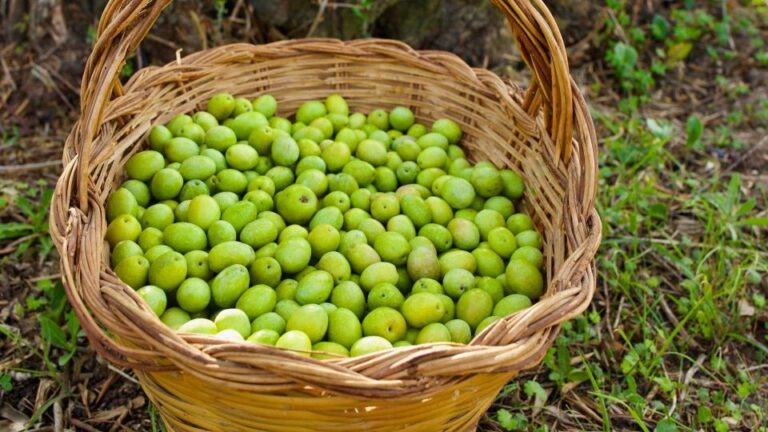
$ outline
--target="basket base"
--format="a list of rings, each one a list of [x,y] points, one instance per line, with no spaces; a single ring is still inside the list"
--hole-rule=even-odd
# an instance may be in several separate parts
[[[475,430],[479,421],[501,389],[515,374],[486,374],[467,377],[438,390],[424,400],[417,397],[384,399],[354,398],[334,395],[318,396],[299,391],[272,393],[259,393],[222,387],[185,372],[149,372],[135,371],[144,390],[158,409],[169,431],[248,431],[283,432],[325,431],[402,431],[425,432],[451,431],[462,432]]]

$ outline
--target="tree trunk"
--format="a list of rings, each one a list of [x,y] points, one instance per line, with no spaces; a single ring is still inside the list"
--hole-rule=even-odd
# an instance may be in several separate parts
[[[362,3],[352,0],[346,2],[344,7],[334,5],[339,2],[329,1],[326,9],[321,11],[317,1],[303,0],[251,0],[255,14],[262,23],[273,26],[288,38],[295,38],[311,36],[349,39],[374,36],[401,40],[418,49],[436,49],[454,52],[472,65],[494,67],[509,63],[509,55],[514,51],[514,43],[506,22],[501,13],[486,0],[375,0],[367,7],[360,6],[350,7]],[[559,23],[567,41],[578,41],[593,27],[594,13],[598,6],[588,0],[558,0],[549,2],[559,19]]]

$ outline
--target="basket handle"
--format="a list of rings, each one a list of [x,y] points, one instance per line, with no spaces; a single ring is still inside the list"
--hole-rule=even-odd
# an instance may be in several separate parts
[[[564,162],[568,162],[570,158],[574,124],[574,111],[581,110],[581,103],[576,107],[573,92],[576,85],[571,78],[565,45],[556,22],[543,0],[490,0],[506,16],[522,57],[532,73],[532,79],[526,92],[523,107],[534,119],[542,107],[547,130],[555,146],[556,155]]]
[[[88,198],[87,191],[93,142],[99,131],[109,102],[113,96],[123,95],[123,88],[119,76],[123,66],[131,54],[136,50],[164,9],[170,4],[172,0],[109,0],[99,21],[96,40],[85,66],[81,86],[80,120],[73,131],[74,140],[80,160],[76,178],[80,209],[86,211]]]
[[[89,167],[94,140],[102,123],[108,103],[112,97],[123,95],[123,89],[119,79],[120,72],[126,60],[137,48],[160,15],[172,0],[109,0],[99,22],[96,42],[85,66],[81,88],[80,122],[75,126],[75,141],[80,161],[77,175],[80,208],[85,210],[87,203],[87,190]],[[542,107],[548,132],[556,148],[556,153],[564,163],[570,159],[573,130],[574,105],[572,85],[565,47],[555,20],[542,0],[490,0],[507,18],[524,61],[532,71],[533,77],[525,96],[523,106],[530,115],[535,116]]]

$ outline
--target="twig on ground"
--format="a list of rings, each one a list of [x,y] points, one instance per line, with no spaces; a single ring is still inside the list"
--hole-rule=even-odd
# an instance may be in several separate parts
[[[53,404],[54,424],[54,432],[64,432],[63,421],[63,412],[60,401],[58,400]]]
[[[99,430],[80,420],[72,418],[70,421],[73,425],[88,432],[100,432]]]
[[[110,374],[104,382],[99,390],[97,397],[94,401],[94,405],[98,405],[98,404],[114,382],[117,376],[118,375]]]
[[[0,65],[2,65],[4,77],[3,82],[6,82],[12,90],[16,90],[17,88],[15,81],[13,79],[12,75],[4,58],[0,58]]]
[[[173,42],[169,41],[168,40],[152,34],[148,34],[146,38],[148,40],[150,40],[161,44],[173,50],[178,50],[179,46]]]
[[[132,382],[137,385],[140,385],[138,381],[133,377],[129,375],[123,371],[115,367],[108,363],[106,363],[109,369],[117,373],[123,377],[124,378]]]
[[[640,244],[644,243],[692,247],[708,249],[712,249],[720,246],[713,244],[709,244],[694,242],[687,243],[682,241],[656,238],[632,237],[618,237],[616,238],[603,240],[603,245],[610,244]],[[768,251],[762,251],[754,249],[739,248],[723,246],[722,248],[725,250],[736,252],[743,254],[756,254],[764,256],[768,256]]]
[[[317,28],[317,27],[322,20],[325,10],[327,6],[328,2],[327,0],[320,0],[319,4],[319,8],[317,13],[309,29],[306,37],[311,37]]]
[[[58,279],[62,278],[60,273],[57,273],[53,274],[43,275],[28,279],[31,282],[37,282],[43,280],[49,280]]]
[[[36,170],[53,167],[59,167],[63,164],[61,160],[52,160],[50,161],[46,161],[12,166],[8,165],[0,166],[0,175],[12,174],[22,172]]]
[[[665,315],[672,323],[675,327],[679,326],[679,321],[671,309],[665,297],[662,294],[661,299],[661,303],[662,309]],[[701,348],[699,344],[688,334],[684,327],[680,329],[680,334],[681,336],[689,346],[697,349]]]
[[[731,172],[736,168],[745,160],[759,149],[765,144],[768,143],[768,136],[765,136],[755,145],[741,155],[732,163],[726,168],[725,172]]]
[[[0,256],[8,254],[16,251],[16,246],[26,241],[42,236],[42,233],[31,234],[17,239],[9,244],[4,248],[0,250]]]
[[[584,401],[574,393],[569,393],[569,395],[565,398],[570,402],[583,414],[597,422],[602,424],[602,419],[596,412],[586,405]]]
[[[680,400],[684,401],[688,400],[686,398],[688,389],[688,385],[701,367],[703,362],[706,358],[706,354],[700,354],[696,360],[694,364],[686,373],[684,377],[683,383],[683,387],[680,396]]]

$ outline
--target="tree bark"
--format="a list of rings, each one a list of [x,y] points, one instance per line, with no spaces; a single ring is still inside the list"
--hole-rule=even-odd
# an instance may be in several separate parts
[[[454,52],[470,64],[492,68],[509,62],[509,56],[514,50],[514,42],[505,19],[487,0],[375,0],[366,8],[358,6],[357,14],[351,6],[361,4],[355,0],[347,0],[344,7],[335,5],[342,2],[328,1],[325,9],[321,11],[318,1],[302,0],[251,0],[256,16],[262,23],[276,27],[285,37],[294,38],[310,36],[350,39],[372,36],[402,40],[418,49],[436,49]],[[595,3],[585,0],[559,0],[547,2],[559,18],[559,24],[567,41],[576,42],[593,27]]]

